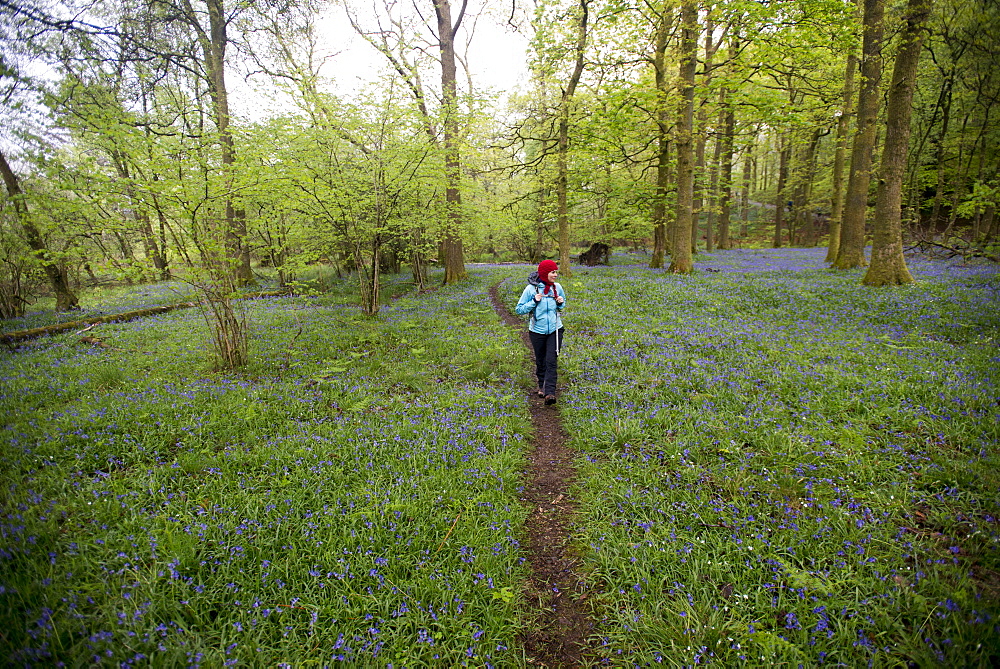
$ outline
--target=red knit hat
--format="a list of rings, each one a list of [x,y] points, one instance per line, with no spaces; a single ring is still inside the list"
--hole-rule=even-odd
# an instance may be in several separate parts
[[[550,287],[552,288],[553,294],[555,294],[555,288],[553,284],[547,280],[550,272],[559,270],[556,262],[549,259],[545,259],[539,263],[537,271],[540,282],[541,281],[545,284],[545,288],[543,294],[547,293]]]
[[[540,281],[547,282],[548,275],[550,272],[559,270],[556,262],[549,259],[547,259],[540,262],[537,269]]]

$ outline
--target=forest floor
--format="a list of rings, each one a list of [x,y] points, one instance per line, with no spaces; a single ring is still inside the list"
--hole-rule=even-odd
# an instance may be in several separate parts
[[[529,606],[530,621],[521,636],[528,662],[539,666],[567,668],[583,666],[588,646],[587,640],[594,631],[594,621],[586,604],[587,593],[585,582],[578,570],[581,563],[571,541],[571,530],[577,516],[577,503],[571,489],[578,476],[573,461],[576,453],[567,446],[567,438],[556,406],[547,406],[535,392],[528,392],[528,403],[532,426],[532,439],[527,450],[528,463],[522,499],[530,511],[525,525],[528,545],[527,557],[531,570],[524,599]],[[531,349],[530,340],[522,319],[513,314],[499,298],[495,284],[490,288],[489,295],[495,311],[507,325],[518,331],[526,348]]]
[[[990,263],[907,257],[916,284],[878,290],[860,285],[862,271],[830,272],[821,249],[786,248],[700,253],[688,277],[648,269],[648,257],[621,253],[611,267],[577,268],[566,278],[568,345],[560,359],[559,403],[548,407],[535,395],[523,322],[510,315],[531,266],[479,265],[461,282],[418,294],[407,275],[386,277],[385,304],[376,318],[360,312],[355,282],[330,276],[313,277],[309,294],[240,301],[249,325],[250,360],[238,373],[217,371],[210,327],[199,309],[184,309],[18,341],[0,349],[0,662],[12,665],[295,666],[468,667],[717,666],[1000,666],[1000,269]],[[193,299],[180,285],[157,284],[82,294],[83,317],[94,319]],[[35,312],[4,324],[5,333],[57,323],[63,316]]]

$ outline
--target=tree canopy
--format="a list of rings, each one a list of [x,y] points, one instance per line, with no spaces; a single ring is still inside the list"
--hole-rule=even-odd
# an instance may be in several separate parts
[[[1000,94],[1000,70],[992,40],[1000,26],[996,3],[935,0],[918,26],[901,0],[855,4],[838,0],[682,3],[544,0],[526,17],[489,3],[452,5],[444,0],[366,7],[354,3],[110,0],[84,4],[1,1],[0,14],[5,185],[2,215],[2,310],[12,316],[41,291],[61,294],[60,309],[73,307],[71,282],[104,275],[127,281],[152,280],[192,267],[237,286],[253,282],[252,263],[274,266],[287,284],[309,263],[326,262],[364,277],[367,311],[378,310],[378,273],[408,263],[421,286],[430,262],[447,266],[446,281],[460,280],[465,260],[562,260],[593,242],[650,249],[656,266],[691,272],[690,253],[741,244],[830,245],[829,261],[841,269],[866,264],[865,246],[877,233],[876,192],[890,168],[900,191],[888,205],[900,222],[890,233],[896,250],[904,239],[988,246],[995,243],[999,161],[994,107]],[[470,48],[486,31],[516,30],[529,36],[521,85],[493,96],[470,62]],[[890,62],[907,52],[913,109],[902,143],[887,133],[898,113],[880,102],[890,93]],[[351,76],[352,59],[382,63],[378,76],[346,93],[336,82]],[[352,52],[338,53],[323,29],[335,20],[360,36]],[[892,140],[895,163],[881,156]]]

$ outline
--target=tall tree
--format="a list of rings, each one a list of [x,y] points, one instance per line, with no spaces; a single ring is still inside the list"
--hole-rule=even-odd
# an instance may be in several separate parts
[[[180,53],[160,52],[157,56],[179,64],[188,71],[193,73],[203,82],[211,100],[211,116],[219,147],[219,159],[224,192],[222,197],[223,215],[219,225],[211,232],[220,236],[225,250],[220,249],[213,262],[220,272],[225,268],[235,285],[246,285],[254,281],[250,263],[245,214],[235,203],[236,152],[231,125],[230,97],[226,74],[227,66],[231,66],[227,59],[227,53],[232,43],[229,31],[232,23],[245,18],[251,5],[241,2],[228,7],[223,0],[204,0],[203,4],[185,0],[149,0],[151,12],[188,29],[197,46],[198,56],[192,50],[185,53],[182,45]]]
[[[775,199],[774,234],[772,244],[773,248],[780,248],[783,243],[783,224],[786,212],[786,190],[785,186],[788,178],[789,165],[792,148],[790,138],[783,135],[779,139],[779,158],[778,175]],[[788,135],[793,134],[790,129]]]
[[[433,27],[424,20],[422,11],[417,6],[416,11],[425,28],[415,28],[403,18],[395,15],[396,3],[386,0],[377,20],[379,24],[376,30],[366,30],[345,1],[348,18],[356,33],[368,42],[384,56],[408,88],[423,120],[425,131],[431,143],[441,151],[444,160],[445,198],[440,249],[445,267],[445,283],[452,283],[465,277],[464,243],[462,238],[464,223],[462,204],[462,169],[461,154],[462,132],[461,113],[458,102],[456,39],[468,6],[468,0],[463,1],[457,17],[453,21],[451,0],[431,0],[436,14]],[[429,102],[430,98],[421,77],[421,64],[415,55],[428,53],[424,45],[416,46],[414,41],[421,30],[429,30],[435,41],[428,46],[438,49],[441,87],[441,102],[438,111],[441,135]]]
[[[728,88],[723,88],[720,94],[722,102],[721,117],[722,134],[721,140],[721,162],[719,166],[719,194],[718,249],[731,249],[732,245],[730,228],[732,201],[732,175],[734,148],[734,139],[736,124],[734,107],[729,97],[729,92]],[[734,52],[739,48],[734,44]]]
[[[455,49],[455,37],[463,19],[468,0],[464,0],[457,19],[452,23],[450,0],[433,0],[437,19],[437,33],[439,42],[442,92],[443,134],[446,185],[445,189],[448,224],[445,229],[442,247],[444,251],[445,276],[444,281],[447,285],[466,277],[462,236],[461,183],[461,161]]]
[[[709,133],[709,96],[714,70],[714,56],[718,47],[714,40],[715,27],[713,12],[714,7],[710,5],[706,8],[705,25],[704,51],[701,75],[700,89],[704,91],[704,99],[698,103],[696,117],[697,129],[694,140],[694,149],[695,155],[692,227],[691,232],[691,252],[697,255],[701,215],[703,211],[708,182],[706,170],[706,145]]]
[[[857,122],[852,146],[851,163],[842,224],[840,246],[833,267],[837,269],[850,269],[864,266],[866,262],[864,253],[865,241],[865,223],[873,153],[876,135],[880,93],[883,35],[884,0],[863,0],[863,38],[861,68],[861,82],[857,112]]]
[[[670,151],[670,122],[669,118],[670,84],[667,68],[666,53],[674,15],[671,6],[664,6],[657,15],[657,27],[654,44],[653,63],[656,92],[655,119],[657,135],[656,170],[656,188],[652,207],[653,229],[653,251],[650,263],[650,268],[662,268],[664,264],[664,254],[673,252],[668,242],[672,237],[667,234],[667,212],[666,201],[671,174]]]
[[[565,276],[571,276],[570,255],[570,244],[567,195],[568,187],[568,168],[567,163],[569,148],[569,125],[571,108],[576,90],[584,70],[585,62],[584,58],[588,34],[589,0],[580,0],[577,28],[577,38],[574,51],[575,57],[574,67],[566,86],[562,91],[560,101],[557,146],[557,173],[556,177],[557,211],[560,267]]]
[[[896,58],[887,100],[885,145],[883,151],[875,208],[872,259],[863,281],[867,285],[894,285],[912,283],[913,279],[907,267],[903,251],[901,222],[902,190],[910,134],[912,101],[919,58],[925,32],[924,27],[932,9],[932,0],[908,0],[900,46]]]
[[[842,102],[837,121],[836,141],[832,177],[833,192],[831,198],[831,214],[829,222],[829,236],[826,262],[835,262],[839,250],[844,201],[843,172],[854,91],[855,72],[858,66],[858,59],[852,50],[848,54],[844,82]]]
[[[668,271],[687,274],[694,270],[690,243],[693,223],[694,175],[694,157],[693,134],[695,87],[695,77],[697,66],[698,8],[697,0],[683,0],[681,7],[681,44],[678,77],[678,88],[680,92],[676,129],[677,163],[677,210],[675,220],[672,261]]]

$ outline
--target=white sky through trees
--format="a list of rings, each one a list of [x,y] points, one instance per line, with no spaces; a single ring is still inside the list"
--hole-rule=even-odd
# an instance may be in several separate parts
[[[496,96],[501,103],[517,86],[526,84],[528,35],[527,22],[520,14],[514,18],[520,29],[516,31],[507,21],[512,7],[495,9],[504,16],[470,4],[456,40],[456,52],[463,59],[467,58],[477,96]],[[391,69],[385,57],[356,33],[347,19],[342,6],[332,5],[318,23],[323,40],[319,46],[322,53],[331,55],[322,72],[332,81],[332,93],[348,97],[374,82]],[[237,115],[252,120],[281,113],[282,102],[278,100],[261,100],[261,95],[249,90],[240,77],[233,77],[234,98],[232,104]],[[463,65],[459,65],[459,87],[464,89],[466,81]],[[363,23],[374,27],[375,21]],[[255,85],[259,89],[262,84],[259,80]],[[436,79],[424,83],[436,84]],[[427,10],[433,15],[428,1]],[[469,38],[470,29],[474,35]]]

